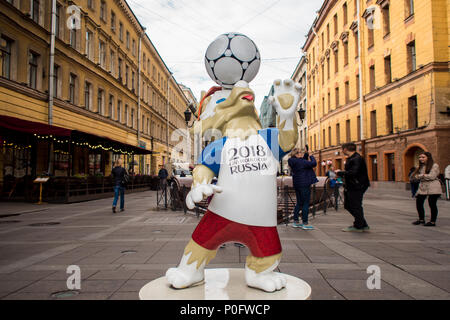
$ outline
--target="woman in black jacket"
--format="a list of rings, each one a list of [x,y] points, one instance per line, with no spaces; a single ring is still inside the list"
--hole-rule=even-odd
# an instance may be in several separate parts
[[[291,227],[300,228],[304,230],[314,230],[313,226],[308,225],[308,217],[311,193],[311,185],[318,181],[313,168],[316,167],[317,163],[314,157],[309,155],[307,152],[302,152],[299,148],[294,148],[291,153],[291,157],[288,161],[292,173],[293,185],[296,192],[297,203],[294,209],[294,222]],[[301,207],[302,209],[302,224],[299,223],[299,213]]]

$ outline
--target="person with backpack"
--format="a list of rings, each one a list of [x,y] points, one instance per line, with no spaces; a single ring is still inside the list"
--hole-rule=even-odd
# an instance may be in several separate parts
[[[413,222],[414,225],[435,226],[438,214],[437,201],[442,193],[442,187],[439,178],[439,165],[433,161],[431,153],[427,152],[421,152],[419,155],[419,167],[411,174],[411,178],[419,181],[419,186],[416,195],[416,206],[419,217],[419,220]],[[425,223],[425,217],[424,202],[428,196],[428,203],[431,210],[431,217],[429,222]]]
[[[308,224],[308,217],[311,193],[311,185],[319,181],[318,180],[313,169],[318,165],[314,157],[307,152],[303,152],[298,148],[294,148],[291,152],[291,157],[288,161],[292,174],[293,185],[296,192],[297,203],[294,209],[294,221],[291,227],[297,228],[301,228],[304,230],[312,230],[315,228]],[[302,209],[302,224],[299,223],[299,213],[301,207]]]
[[[111,173],[113,178],[114,192],[114,198],[112,208],[113,213],[116,213],[116,208],[119,196],[120,194],[120,212],[124,211],[124,207],[125,199],[124,200],[125,187],[129,179],[128,174],[126,170],[122,165],[123,163],[121,159],[117,159],[115,163],[115,167],[113,168]]]

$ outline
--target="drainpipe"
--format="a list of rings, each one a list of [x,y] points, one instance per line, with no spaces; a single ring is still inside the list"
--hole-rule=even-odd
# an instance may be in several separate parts
[[[137,129],[137,133],[138,147],[140,146],[140,142],[141,136],[140,132],[141,128],[141,77],[141,48],[142,32],[139,36],[138,51],[138,84],[137,88],[138,106],[138,114]]]
[[[55,88],[54,87],[54,61],[55,49],[56,17],[56,0],[52,0],[52,11],[51,26],[50,45],[49,68],[49,81],[48,92],[49,96],[48,101],[48,124],[51,125],[53,124],[53,114],[54,92]]]
[[[359,66],[359,89],[360,95],[359,93],[360,117],[360,139],[361,141],[365,140],[364,129],[364,124],[363,103],[363,79],[362,60],[361,39],[361,22],[360,5],[360,1],[358,0],[357,3],[358,28],[358,44]]]
[[[54,65],[55,47],[56,35],[55,37],[56,29],[56,0],[52,0],[52,8],[51,25],[50,44],[49,67],[49,73],[48,96],[48,124],[51,125],[53,124],[53,115],[54,93],[54,76]],[[53,172],[54,146],[52,140],[49,145],[49,150],[48,169],[47,171],[49,175]]]
[[[167,97],[166,116],[167,114],[166,121],[166,140],[167,156],[168,164],[170,159],[169,152],[169,85],[171,76],[171,72],[169,70],[169,75],[167,81],[167,90],[166,95],[167,93]]]
[[[319,153],[318,160],[319,158],[318,171],[319,175],[323,174],[322,173],[322,168],[320,164],[322,160],[321,159],[321,135],[321,118],[319,115],[318,124],[318,145]],[[316,48],[319,48],[319,37],[315,30],[314,26],[312,26],[312,30],[317,40],[318,47]],[[319,96],[319,103],[320,101],[320,86],[318,86],[317,95],[315,96]],[[318,114],[320,114],[320,110],[318,107]],[[319,81],[318,81],[319,83],[321,82]]]

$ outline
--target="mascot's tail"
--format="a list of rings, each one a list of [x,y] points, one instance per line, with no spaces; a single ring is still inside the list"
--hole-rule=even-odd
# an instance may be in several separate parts
[[[201,100],[199,104],[198,113],[198,117],[197,121],[199,119],[202,112],[202,109],[203,103],[205,99],[213,94],[218,91],[222,90],[222,87],[218,86],[214,86],[213,88],[212,86]]]

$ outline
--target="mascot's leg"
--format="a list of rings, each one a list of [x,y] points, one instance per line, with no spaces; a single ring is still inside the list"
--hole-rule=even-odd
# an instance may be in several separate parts
[[[286,278],[281,274],[273,271],[278,265],[281,259],[281,253],[266,257],[257,257],[250,255],[246,258],[245,275],[246,281],[248,286],[256,288],[263,290],[267,292],[272,292],[276,290],[279,290],[286,286]]]
[[[204,269],[211,259],[215,257],[217,250],[209,250],[199,245],[193,240],[191,239],[184,251],[184,254],[178,267],[168,269],[166,273],[166,277],[169,283],[175,288],[179,289],[188,287],[203,281],[204,277]]]

